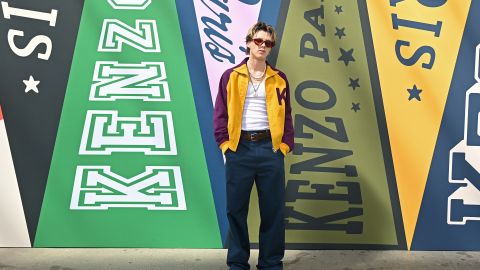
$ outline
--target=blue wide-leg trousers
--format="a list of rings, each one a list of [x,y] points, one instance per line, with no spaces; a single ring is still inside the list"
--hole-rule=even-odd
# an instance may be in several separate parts
[[[241,138],[236,152],[228,150],[225,154],[226,158],[226,171],[227,213],[230,229],[229,229],[227,264],[231,269],[249,269],[248,261],[250,254],[250,246],[247,223],[248,209],[251,191],[254,182],[257,188],[261,222],[260,227],[258,269],[283,269],[282,260],[284,255],[285,245],[284,207],[285,203],[285,188],[284,157],[280,150],[274,152],[270,138],[256,142],[249,141]]]

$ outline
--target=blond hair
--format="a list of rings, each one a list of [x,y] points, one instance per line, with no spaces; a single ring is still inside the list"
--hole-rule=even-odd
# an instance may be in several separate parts
[[[267,25],[267,24],[263,22],[257,22],[251,27],[249,29],[247,33],[246,39],[246,43],[252,41],[255,34],[260,31],[264,31],[270,34],[274,45],[275,45],[276,41],[276,33],[272,25]],[[250,54],[250,50],[247,46],[246,51],[246,55]]]

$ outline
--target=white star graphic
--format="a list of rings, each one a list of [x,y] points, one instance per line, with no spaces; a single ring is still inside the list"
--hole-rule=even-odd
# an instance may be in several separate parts
[[[35,81],[33,77],[33,76],[30,75],[29,80],[23,80],[23,83],[26,85],[25,92],[26,93],[30,91],[34,91],[35,93],[39,93],[39,91],[37,87],[40,82],[41,81]]]

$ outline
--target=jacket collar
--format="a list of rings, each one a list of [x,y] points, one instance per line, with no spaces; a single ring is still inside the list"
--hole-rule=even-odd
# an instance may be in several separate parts
[[[247,62],[249,58],[250,57],[246,57],[241,63],[234,68],[235,71],[248,76],[249,75],[248,72]],[[278,72],[279,71],[271,67],[267,60],[266,65],[267,63],[265,79],[266,78],[276,75]]]

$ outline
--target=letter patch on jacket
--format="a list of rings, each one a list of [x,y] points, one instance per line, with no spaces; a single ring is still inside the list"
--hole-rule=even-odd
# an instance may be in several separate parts
[[[278,88],[276,88],[277,97],[278,99],[279,105],[282,105],[282,101],[283,99],[286,103],[286,88],[283,88],[282,92],[280,94],[280,89]]]

